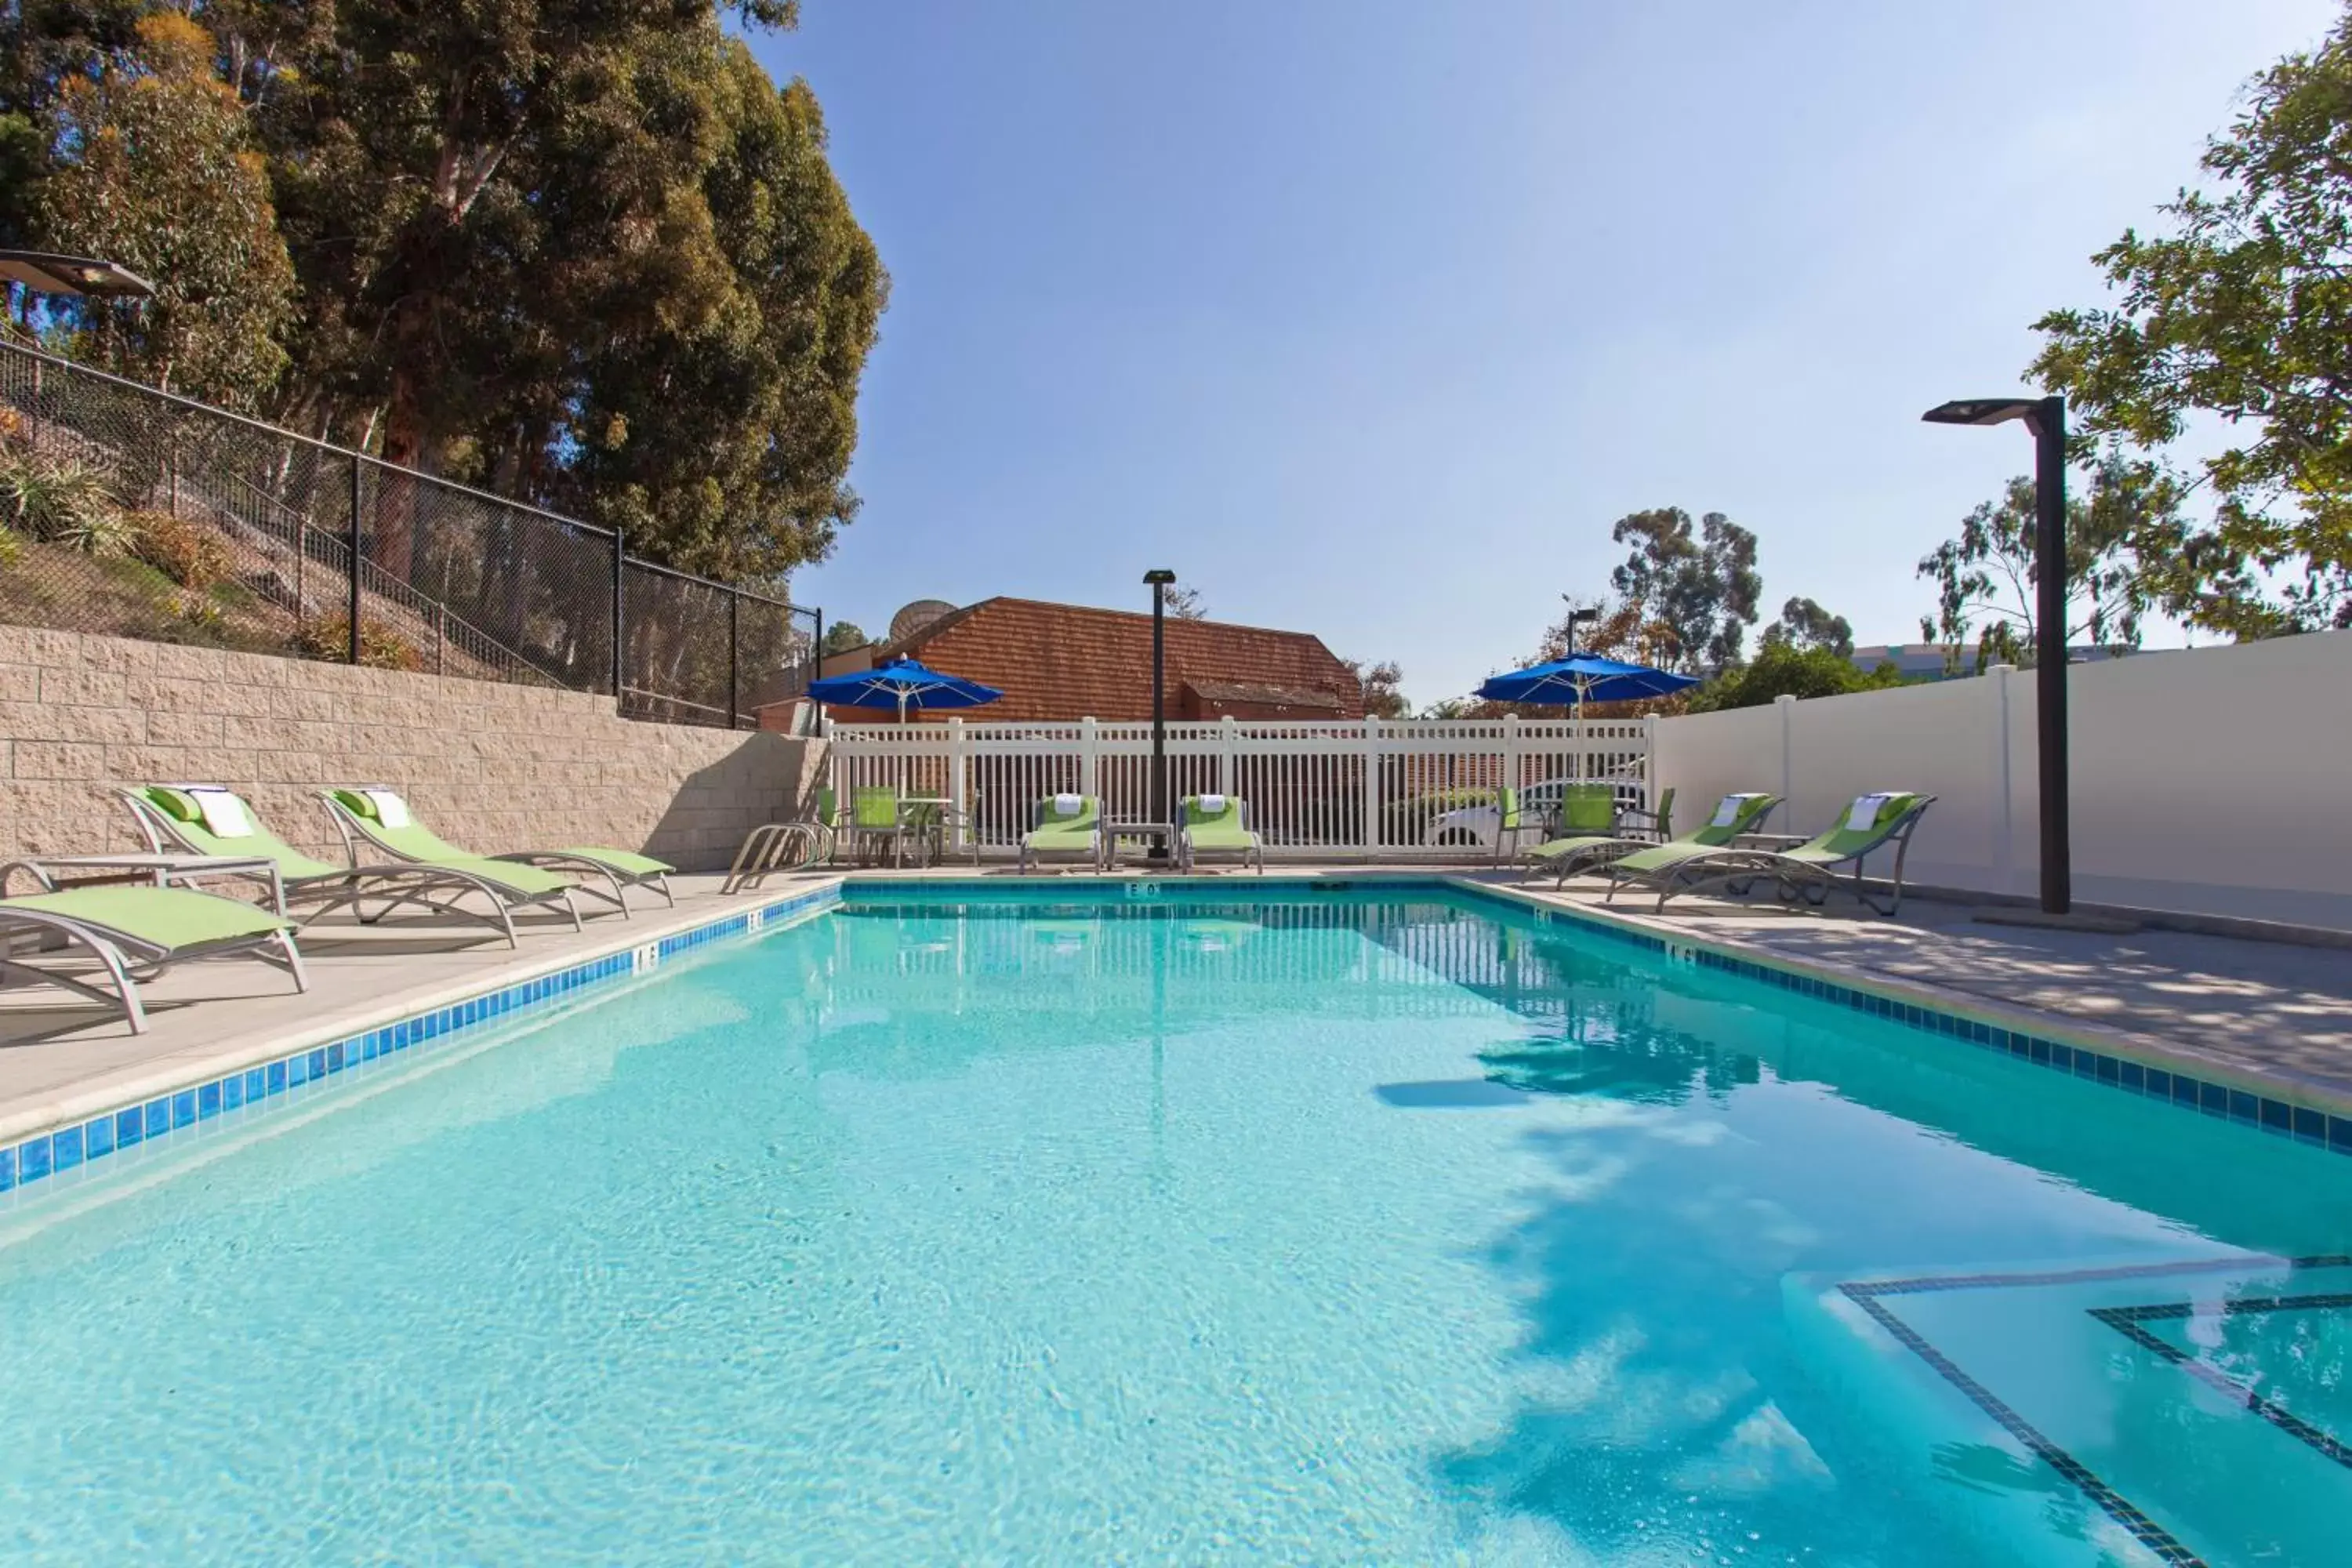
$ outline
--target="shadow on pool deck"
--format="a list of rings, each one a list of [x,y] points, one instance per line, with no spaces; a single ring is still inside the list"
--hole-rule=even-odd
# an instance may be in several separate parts
[[[1914,899],[1895,920],[1854,913],[1852,900],[1840,900],[1824,911],[1786,915],[1766,899],[1754,903],[1702,900],[1669,906],[1664,922],[1693,933],[1748,943],[1795,961],[1836,964],[2189,1046],[2251,1071],[2282,1071],[2352,1094],[2352,952],[2162,930],[2113,935],[1978,923],[1964,906]],[[1572,886],[1564,896],[1540,886],[1524,889],[1578,907],[1601,907],[1599,889]],[[1617,910],[1647,913],[1647,900]]]

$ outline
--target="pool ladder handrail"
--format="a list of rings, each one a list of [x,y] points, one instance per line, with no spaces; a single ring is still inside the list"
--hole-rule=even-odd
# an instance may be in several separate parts
[[[751,830],[739,849],[720,889],[722,896],[757,889],[771,874],[798,870],[831,857],[831,831],[814,820],[762,824]]]

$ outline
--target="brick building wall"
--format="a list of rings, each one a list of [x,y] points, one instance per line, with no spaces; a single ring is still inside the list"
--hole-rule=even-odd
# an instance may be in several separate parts
[[[143,847],[126,809],[108,793],[115,783],[206,782],[237,788],[281,837],[324,859],[342,860],[341,844],[314,795],[326,784],[369,783],[396,787],[445,838],[484,853],[583,843],[644,850],[691,869],[722,869],[751,826],[783,816],[812,789],[823,743],[772,734],[625,721],[606,697],[47,630],[0,626],[0,844],[9,854],[100,852]]]
[[[982,721],[1068,721],[1088,716],[1106,721],[1144,720],[1151,714],[1151,616],[1145,614],[1000,597],[979,602],[942,618],[905,641],[877,651],[884,658],[903,651],[932,668],[998,688],[1004,699],[967,716]],[[1361,719],[1362,691],[1355,675],[1314,635],[1224,623],[1172,619],[1166,622],[1167,705],[1170,718],[1222,716]],[[894,711],[828,709],[839,721],[897,721]],[[1187,691],[1189,686],[1226,695],[1204,701]]]

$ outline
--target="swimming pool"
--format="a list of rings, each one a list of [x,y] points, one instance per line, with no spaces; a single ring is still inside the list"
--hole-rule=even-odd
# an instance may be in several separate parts
[[[175,1132],[0,1215],[0,1557],[9,1562],[944,1563],[2340,1563],[2352,1497],[2352,1160],[1453,891],[1265,887],[1129,896],[867,886],[810,922],[697,952],[559,1013],[458,1033],[275,1116]]]

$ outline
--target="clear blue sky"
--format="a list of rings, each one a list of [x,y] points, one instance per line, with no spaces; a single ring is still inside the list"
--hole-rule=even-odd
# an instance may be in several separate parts
[[[1967,5],[1216,0],[1148,7],[1081,0],[806,0],[802,31],[756,42],[772,71],[806,76],[826,107],[835,164],[896,280],[861,404],[860,520],[795,593],[877,633],[904,601],[1002,595],[1139,606],[1146,567],[1172,566],[1221,618],[1316,631],[1343,656],[1399,660],[1416,704],[1460,692],[1529,651],[1564,592],[1605,586],[1614,519],[1647,505],[1722,510],[1759,533],[1768,608],[1801,592],[1851,617],[1863,642],[1912,638],[1930,598],[1913,564],[2030,458],[2022,434],[1930,429],[1916,416],[1942,398],[2016,391],[2042,310],[2101,298],[2090,255],[2189,180],[2204,137],[2228,121],[2245,77],[2325,31],[2332,0],[1981,0]]]

